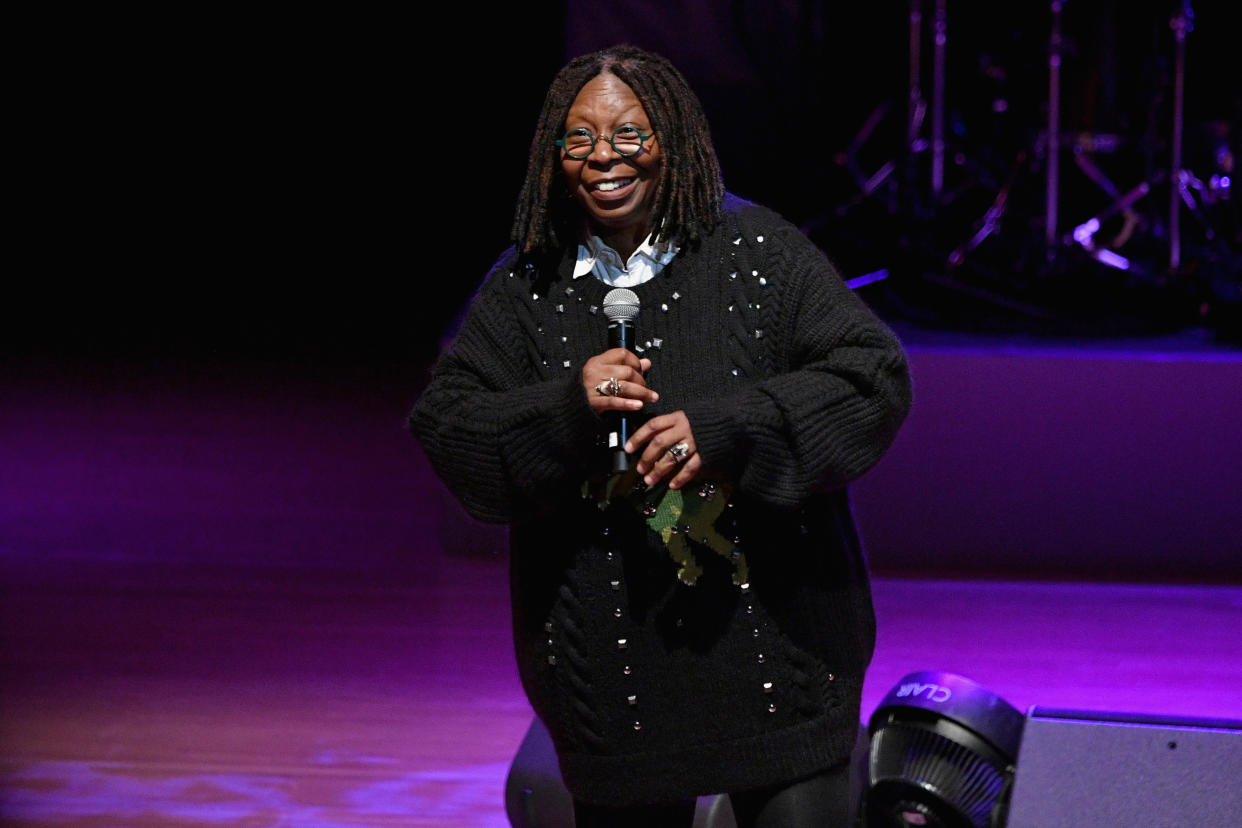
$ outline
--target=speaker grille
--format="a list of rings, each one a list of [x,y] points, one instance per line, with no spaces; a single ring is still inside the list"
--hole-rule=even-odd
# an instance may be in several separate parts
[[[875,733],[872,740],[871,769],[873,787],[883,788],[886,781],[899,782],[902,786],[914,784],[933,794],[969,819],[971,824],[980,828],[988,828],[991,811],[1007,782],[1007,772],[968,748],[928,728],[899,722],[890,722]]]

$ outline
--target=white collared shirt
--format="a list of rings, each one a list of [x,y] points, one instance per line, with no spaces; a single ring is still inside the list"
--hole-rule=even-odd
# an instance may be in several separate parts
[[[580,243],[573,275],[574,279],[593,273],[598,279],[614,287],[631,287],[645,283],[656,276],[674,257],[680,249],[670,238],[653,244],[651,234],[636,248],[627,261],[623,262],[619,254],[597,236],[591,235],[585,244]]]

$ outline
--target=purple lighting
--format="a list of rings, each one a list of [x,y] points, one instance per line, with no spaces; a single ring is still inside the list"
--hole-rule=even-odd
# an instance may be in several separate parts
[[[1084,247],[1089,245],[1094,235],[1100,228],[1100,223],[1097,218],[1093,218],[1085,223],[1075,228],[1073,232],[1073,237],[1076,242]]]
[[[881,269],[845,281],[847,286],[852,289],[856,289],[872,283],[884,280],[890,275],[888,269]]]
[[[439,828],[502,828],[505,773],[532,716],[513,661],[503,529],[474,523],[447,495],[399,422],[413,392],[403,377],[245,375],[239,367],[228,377],[210,372],[0,377],[0,552],[0,670],[5,698],[0,719],[0,822],[91,825],[435,825]],[[1242,350],[1208,353],[1201,342],[1167,351],[1032,346],[970,338],[971,350],[910,341],[908,351],[922,395],[888,456],[853,485],[850,494],[876,576],[873,593],[880,631],[860,710],[866,717],[904,675],[931,668],[969,677],[1012,704],[1229,718],[1242,708],[1242,656],[1234,639],[1242,589],[1228,580],[1240,541],[1235,492],[1242,490],[1236,411],[1242,406]],[[1223,583],[1163,584],[1165,578]],[[1155,583],[1109,584],[1131,576]]]
[[[1106,249],[1092,250],[1092,255],[1100,262],[1111,267],[1121,270],[1129,270],[1132,266],[1130,261],[1122,256]]]

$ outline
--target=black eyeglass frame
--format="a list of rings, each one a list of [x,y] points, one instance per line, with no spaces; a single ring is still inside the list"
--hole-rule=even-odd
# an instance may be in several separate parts
[[[592,154],[598,141],[602,139],[607,140],[614,152],[623,157],[632,157],[643,150],[645,142],[654,136],[654,130],[645,135],[639,127],[629,124],[618,127],[610,137],[596,136],[589,130],[585,128],[570,130],[553,143],[562,149],[567,156],[575,160],[584,160]],[[636,149],[631,152],[626,152],[619,149],[615,144],[618,133],[631,130],[637,132],[638,144]],[[569,138],[574,135],[583,135],[591,140],[590,147],[584,154],[576,154],[570,151],[566,145]]]

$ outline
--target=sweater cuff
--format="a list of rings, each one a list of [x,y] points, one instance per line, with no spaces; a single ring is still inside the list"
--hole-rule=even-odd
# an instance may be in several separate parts
[[[582,386],[575,378],[559,383],[531,386],[522,393],[529,394],[534,416],[527,418],[524,424],[513,431],[510,441],[510,462],[513,469],[526,469],[530,477],[556,476],[556,469],[579,466],[581,458],[590,454],[583,449],[592,446],[599,429],[600,420],[588,403]],[[520,409],[522,401],[516,398],[513,403]],[[569,458],[580,458],[578,463]]]
[[[744,457],[747,450],[744,426],[736,408],[728,398],[710,401],[696,401],[685,405],[683,409],[690,423],[697,451],[708,475],[734,479],[744,464]]]

